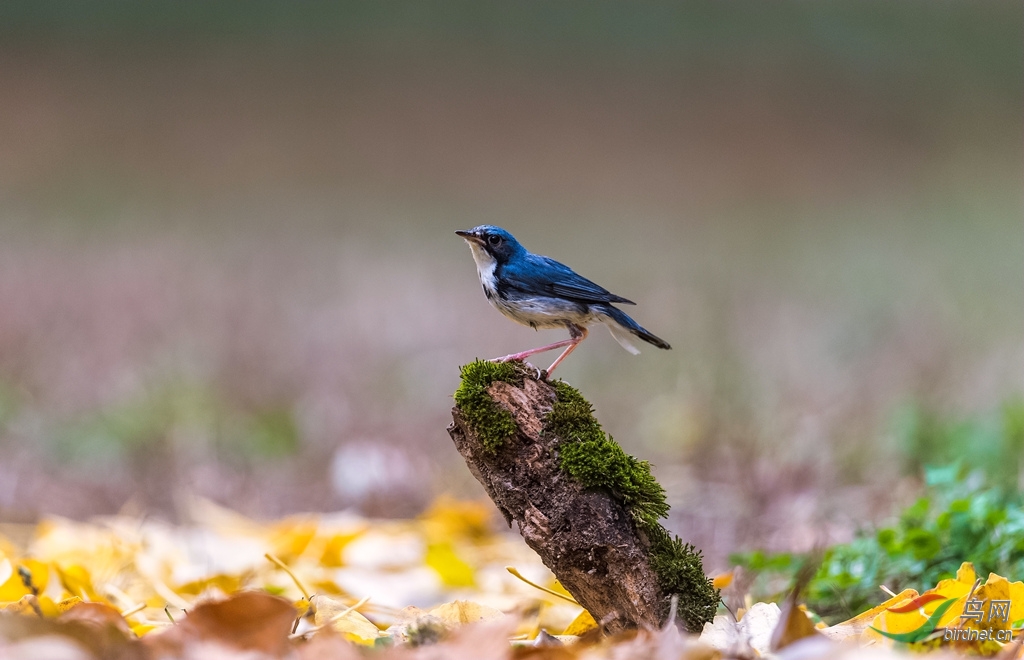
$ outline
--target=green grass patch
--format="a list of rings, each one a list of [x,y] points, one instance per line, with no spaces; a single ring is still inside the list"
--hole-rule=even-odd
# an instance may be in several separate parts
[[[821,565],[805,591],[808,607],[830,621],[845,620],[878,604],[884,597],[877,587],[883,583],[896,592],[909,587],[923,591],[936,585],[940,580],[953,577],[963,561],[972,561],[979,576],[994,572],[1015,581],[1024,576],[1024,493],[989,485],[982,472],[968,470],[958,464],[925,470],[925,489],[922,497],[905,509],[888,526],[862,529],[851,542],[834,546],[825,552]],[[798,554],[773,554],[755,551],[731,556],[730,561],[760,574],[751,591],[756,599],[781,598],[808,557]]]

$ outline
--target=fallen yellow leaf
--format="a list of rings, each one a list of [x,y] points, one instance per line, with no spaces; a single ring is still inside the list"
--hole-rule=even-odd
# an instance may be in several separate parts
[[[425,558],[425,564],[437,572],[446,586],[453,587],[471,587],[475,585],[475,576],[472,567],[458,556],[450,542],[441,542],[428,545]]]
[[[56,570],[65,589],[70,595],[75,596],[88,601],[95,601],[102,600],[96,591],[93,585],[89,570],[80,564],[74,564],[67,566],[56,566]]]
[[[349,640],[360,644],[372,646],[377,638],[381,636],[380,630],[364,616],[353,609],[350,601],[328,596],[318,595],[311,598],[311,606],[315,608],[314,623],[318,626],[329,626]]]
[[[716,575],[712,580],[713,587],[716,589],[723,589],[731,585],[734,578],[734,571],[730,571]]]
[[[270,535],[270,540],[273,554],[285,561],[293,561],[303,554],[316,535],[318,528],[317,521],[306,517],[295,517],[283,521],[272,528]]]
[[[569,635],[580,636],[598,627],[597,623],[589,612],[584,608],[562,633],[564,635]]]
[[[469,601],[457,600],[452,602],[443,604],[429,610],[428,614],[434,615],[444,623],[447,627],[451,627],[481,621],[488,621],[500,619],[505,615],[499,610]]]
[[[841,641],[864,633],[877,617],[891,607],[897,607],[914,599],[919,596],[918,591],[911,589],[906,589],[877,606],[858,615],[848,620],[823,629],[822,633],[834,640]]]
[[[459,501],[447,496],[443,496],[435,501],[428,510],[420,516],[430,536],[435,540],[458,538],[477,540],[485,538],[490,534],[490,522],[494,506],[489,503],[477,501]]]

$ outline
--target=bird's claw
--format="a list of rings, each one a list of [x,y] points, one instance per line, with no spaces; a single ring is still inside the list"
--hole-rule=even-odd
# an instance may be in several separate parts
[[[489,359],[488,362],[495,363],[502,363],[514,361],[521,362],[526,367],[535,371],[536,373],[536,380],[546,380],[548,376],[548,371],[545,369],[541,369],[521,358],[517,358],[513,355]]]

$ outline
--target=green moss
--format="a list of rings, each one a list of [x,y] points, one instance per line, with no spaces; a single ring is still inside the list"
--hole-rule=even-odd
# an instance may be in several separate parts
[[[510,413],[496,404],[487,393],[487,387],[496,381],[507,382],[521,387],[525,372],[521,363],[495,363],[481,360],[477,360],[460,368],[461,383],[454,395],[456,405],[474,432],[479,436],[486,451],[494,454],[516,431],[516,424]]]
[[[604,432],[593,414],[593,409],[590,403],[583,398],[577,390],[563,381],[559,380],[553,383],[557,396],[557,400],[545,421],[547,428],[564,442],[569,440],[578,441],[593,440],[606,437]]]
[[[649,463],[637,459],[625,453],[611,437],[564,443],[560,449],[560,467],[584,486],[606,488],[619,495],[641,527],[657,526],[657,521],[667,515],[669,507],[665,500],[665,491],[651,474]]]
[[[560,468],[587,488],[604,488],[620,499],[629,509],[637,526],[651,541],[650,565],[659,579],[659,585],[665,594],[682,594],[677,612],[689,630],[698,631],[705,622],[712,620],[719,601],[719,594],[703,571],[701,554],[692,546],[669,534],[657,521],[669,512],[664,490],[652,475],[650,464],[629,455],[603,430],[593,414],[593,408],[577,390],[562,381],[554,383],[558,399],[545,420],[546,430],[560,439],[559,460]],[[663,616],[667,616],[670,602],[666,599]]]
[[[646,530],[652,542],[650,564],[659,579],[659,585],[665,594],[685,594],[686,598],[680,598],[678,604],[677,617],[683,621],[687,629],[694,632],[700,631],[704,623],[712,621],[720,600],[720,591],[714,588],[712,581],[704,574],[701,552],[690,544],[684,542],[677,536],[672,536],[659,524],[656,530],[650,529]],[[664,617],[670,604],[666,601]]]
[[[698,631],[705,622],[712,620],[719,601],[719,594],[703,571],[701,553],[670,534],[657,522],[669,512],[664,490],[652,475],[650,464],[627,454],[603,429],[593,414],[593,408],[576,389],[561,381],[553,382],[557,396],[551,412],[545,417],[545,431],[558,438],[559,467],[586,488],[604,488],[627,506],[637,527],[651,541],[649,562],[664,594],[681,594],[677,614],[690,631]],[[534,377],[522,363],[494,363],[478,360],[461,368],[462,381],[454,396],[457,406],[488,452],[495,453],[518,430],[511,414],[496,404],[486,392],[492,382],[503,381],[521,388],[525,377]],[[665,599],[662,617],[668,616],[669,598]]]
[[[593,415],[593,408],[578,391],[562,381],[554,383],[558,398],[546,420],[547,429],[562,441],[559,447],[560,468],[587,488],[606,488],[618,496],[629,508],[637,523],[644,528],[658,525],[657,521],[668,513],[669,507],[666,501],[665,492],[652,475],[650,464],[626,454],[616,442],[605,433]]]

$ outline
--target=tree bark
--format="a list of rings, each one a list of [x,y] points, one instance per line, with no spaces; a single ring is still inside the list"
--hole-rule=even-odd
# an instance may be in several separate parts
[[[510,526],[515,523],[521,535],[575,599],[612,633],[635,627],[660,627],[667,611],[667,595],[662,592],[649,560],[650,541],[635,524],[627,506],[603,489],[585,489],[559,467],[557,448],[563,439],[545,431],[544,418],[556,400],[556,391],[547,381],[526,378],[522,388],[496,380],[486,390],[495,403],[511,413],[518,430],[496,452],[488,452],[457,407],[453,409],[453,422],[447,430],[473,475],[483,486]]]

